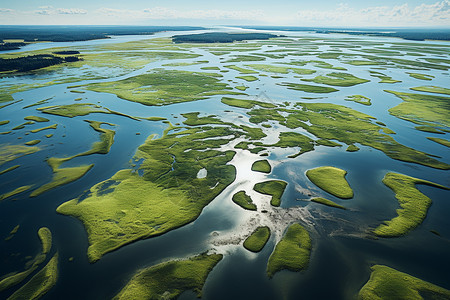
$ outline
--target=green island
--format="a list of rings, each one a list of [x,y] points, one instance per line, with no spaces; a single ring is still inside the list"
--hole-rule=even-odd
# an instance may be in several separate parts
[[[310,201],[317,203],[319,203],[328,206],[341,209],[346,209],[345,207],[334,202],[330,200],[320,197],[315,197],[317,198],[312,198]]]
[[[58,277],[58,253],[56,253],[46,266],[37,273],[31,279],[15,292],[8,298],[9,300],[20,299],[36,299],[40,298],[44,295],[56,284]]]
[[[3,120],[5,121],[0,121],[0,126],[5,125],[10,123],[10,121],[8,120]]]
[[[231,87],[217,79],[220,75],[213,73],[193,72],[174,70],[155,69],[148,73],[117,81],[99,83],[95,83],[84,86],[86,89],[98,92],[102,92],[116,94],[119,98],[147,105],[154,105],[158,106],[184,102],[202,100],[210,96],[218,94],[233,94]]]
[[[40,140],[33,140],[23,143],[28,146],[33,146],[40,143],[42,141]]]
[[[43,117],[35,116],[28,116],[24,118],[26,120],[38,122],[47,122],[50,120],[48,119]]]
[[[253,163],[251,169],[253,171],[265,173],[270,173],[272,169],[270,163],[266,160],[258,160]]]
[[[27,186],[22,186],[15,189],[9,192],[2,194],[0,194],[0,201],[1,201],[8,198],[12,197],[16,195],[24,192],[32,188],[32,185],[25,185]]]
[[[347,171],[334,167],[328,166],[324,166],[313,169],[306,171],[306,177],[317,186],[323,190],[333,195],[342,199],[349,199],[353,197],[353,191],[345,178]]]
[[[257,74],[258,72],[256,71],[243,68],[233,65],[226,65],[225,67],[239,72],[241,74]]]
[[[26,122],[25,122],[19,125],[14,127],[14,128],[11,129],[13,130],[19,130],[25,128],[26,125],[31,125],[36,123],[33,121],[28,121]]]
[[[287,185],[288,184],[284,181],[278,180],[269,180],[264,182],[256,183],[253,188],[253,189],[259,193],[272,196],[271,200],[270,202],[272,206],[276,206],[276,207],[280,206],[281,202],[281,198]]]
[[[373,231],[375,235],[382,237],[396,237],[404,235],[418,226],[423,222],[427,214],[428,209],[432,203],[431,199],[420,192],[415,186],[417,184],[422,184],[449,190],[450,188],[428,181],[411,177],[406,175],[390,172],[392,173],[387,173],[383,179],[383,183],[393,191],[401,207],[396,211],[398,216],[381,224]]]
[[[434,76],[425,74],[415,73],[406,73],[410,75],[409,76],[414,78],[417,79],[423,80],[430,81],[434,78]]]
[[[13,166],[8,168],[1,171],[0,170],[0,175],[1,175],[14,170],[20,167],[20,165],[15,165]]]
[[[247,100],[234,98],[226,97],[222,97],[221,102],[227,105],[235,107],[250,109],[254,107],[254,106],[258,106],[266,108],[273,108],[277,107],[274,104],[270,103],[253,100]]]
[[[345,98],[346,101],[351,101],[368,106],[372,105],[371,104],[371,99],[365,96],[361,95],[353,95]]]
[[[245,193],[247,192],[243,191],[238,191],[240,192],[235,193],[232,198],[232,201],[243,208],[247,210],[251,210],[256,211],[257,209],[257,207],[253,202],[250,196]]]
[[[395,117],[409,121],[419,125],[437,126],[442,125],[450,127],[450,121],[448,117],[449,111],[448,105],[450,98],[442,96],[400,92],[385,90],[387,92],[395,95],[405,101],[388,110],[390,114],[395,116]]]
[[[136,120],[140,120],[136,118],[119,112],[110,110],[110,109],[93,104],[89,103],[75,103],[77,104],[61,105],[57,105],[45,107],[37,108],[44,113],[73,118],[73,117],[89,115],[89,114],[94,113],[113,114],[130,118]]]
[[[235,76],[237,77],[235,78],[242,79],[248,82],[257,81],[258,79],[257,77],[249,75],[250,76]]]
[[[443,134],[445,133],[441,131],[434,127],[428,126],[415,126],[415,130],[416,129],[420,131],[432,133]]]
[[[28,276],[38,269],[39,265],[44,262],[49,251],[51,246],[51,242],[52,236],[50,231],[47,227],[43,227],[38,230],[38,235],[41,242],[42,252],[36,255],[34,259],[27,264],[27,269],[21,272],[15,272],[6,276],[0,280],[0,291],[8,289],[20,283],[25,280]],[[10,234],[13,234],[18,230],[19,226],[16,226]]]
[[[310,237],[308,232],[304,227],[296,223],[290,226],[284,236],[276,246],[268,261],[267,270],[268,277],[273,277],[278,272],[285,269],[296,272],[307,268],[309,264],[310,254],[312,246]]]
[[[358,295],[358,299],[365,300],[399,299],[412,299],[416,300],[429,299],[450,299],[450,291],[438,286],[394,269],[383,265],[375,265],[371,267],[372,272],[369,280],[361,289]]]
[[[450,147],[450,141],[445,139],[433,137],[427,137],[427,139],[428,139],[435,142],[447,147]]]
[[[54,125],[47,126],[42,128],[36,129],[31,130],[32,133],[36,133],[44,130],[51,129],[57,129],[58,124],[57,126],[57,124],[52,124]]]
[[[415,91],[419,91],[433,93],[443,94],[450,95],[450,89],[448,88],[433,86],[421,86],[417,87],[410,88],[410,89]]]
[[[243,244],[244,248],[250,251],[255,253],[259,252],[263,249],[270,237],[270,228],[266,226],[261,226],[257,228],[256,228],[250,236],[246,238],[246,239]]]
[[[52,245],[52,235],[50,230],[46,227],[43,227],[38,230],[38,235],[41,241],[42,247],[42,252],[43,254],[47,254],[50,250]]]
[[[349,145],[346,150],[348,152],[355,152],[361,149],[355,145],[351,144],[353,145]]]
[[[192,290],[196,293],[197,297],[201,297],[204,284],[209,274],[220,261],[224,257],[220,254],[202,254],[198,256],[183,260],[174,260],[163,263],[144,269],[133,276],[127,284],[113,299],[175,299],[185,291]]]
[[[91,262],[95,262],[105,254],[133,241],[159,235],[187,224],[197,219],[203,209],[207,205],[235,179],[235,167],[226,164],[234,157],[235,151],[220,151],[212,149],[228,143],[231,138],[223,138],[237,133],[226,127],[196,127],[170,133],[175,127],[170,125],[161,138],[155,140],[153,134],[138,149],[135,159],[144,159],[139,168],[143,173],[142,177],[132,170],[127,169],[119,171],[111,178],[93,186],[83,200],[75,199],[68,201],[57,208],[58,213],[73,216],[81,220],[87,230],[89,240],[88,257]],[[203,168],[207,170],[207,177],[197,178],[198,172]]]
[[[321,86],[313,85],[302,84],[290,83],[285,82],[280,84],[279,85],[288,87],[289,89],[306,92],[309,93],[330,93],[338,91],[338,90],[334,88]]]
[[[34,153],[40,150],[40,148],[35,146],[33,147],[29,147],[21,145],[0,144],[0,166],[7,162],[11,161],[20,157]]]
[[[275,65],[261,64],[248,64],[250,65],[246,65],[246,66],[256,70],[267,72],[282,74],[286,74],[290,72],[291,71],[297,74],[304,75],[309,75],[317,72],[314,70],[297,68],[293,67],[279,66]]]
[[[335,86],[346,87],[353,86],[359,84],[365,83],[370,81],[371,80],[362,79],[355,76],[351,74],[346,73],[342,73],[335,72],[327,74],[327,76],[318,76],[312,79],[302,79],[302,81],[309,81],[314,82],[319,84],[323,84]]]
[[[391,77],[379,72],[373,71],[369,70],[371,76],[376,77],[380,79],[379,83],[389,83],[389,84],[401,82],[402,81],[396,80],[395,80]]]

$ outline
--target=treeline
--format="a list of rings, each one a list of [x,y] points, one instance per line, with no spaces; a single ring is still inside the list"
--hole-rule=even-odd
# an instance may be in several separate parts
[[[201,27],[179,26],[25,26],[23,25],[17,26],[4,25],[0,27],[0,40],[17,39],[22,39],[26,42],[43,41],[61,42],[80,41],[99,39],[105,39],[112,35],[148,35],[163,31],[177,31],[198,30],[205,29]]]
[[[78,57],[74,56],[63,57],[59,57],[49,54],[41,54],[37,55],[33,55],[20,57],[16,58],[4,59],[0,58],[0,72],[14,71],[17,72],[24,72],[34,70],[51,66],[67,62],[74,62],[80,60]]]
[[[230,43],[235,41],[252,40],[264,40],[281,36],[271,34],[261,33],[246,33],[234,34],[219,32],[214,32],[212,33],[193,34],[185,35],[176,35],[172,37],[172,41],[176,43]]]
[[[0,43],[0,51],[16,50],[21,48],[22,47],[26,45],[26,43]]]

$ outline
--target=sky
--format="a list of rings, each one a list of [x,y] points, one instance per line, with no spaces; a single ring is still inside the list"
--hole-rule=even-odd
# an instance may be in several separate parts
[[[203,0],[168,0],[162,1],[142,0],[30,0],[1,0],[0,5],[0,25],[190,25],[194,26],[231,25],[265,25],[323,27],[445,27],[450,28],[450,0],[386,0],[370,1],[354,0],[342,1],[322,0],[316,1],[306,0],[260,0],[256,1],[230,0],[221,1]]]

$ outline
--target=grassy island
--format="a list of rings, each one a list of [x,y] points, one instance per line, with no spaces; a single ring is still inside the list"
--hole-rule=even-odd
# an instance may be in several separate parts
[[[119,171],[111,178],[95,185],[91,188],[87,197],[81,201],[77,198],[64,203],[56,209],[58,213],[73,216],[81,220],[86,228],[89,240],[88,257],[91,262],[95,262],[105,254],[118,248],[137,240],[159,235],[194,221],[206,206],[235,179],[235,167],[226,164],[234,157],[235,151],[219,151],[213,149],[229,142],[231,138],[223,138],[235,133],[228,127],[197,127],[171,133],[175,127],[169,126],[162,137],[156,140],[152,134],[138,150],[135,158],[144,159],[139,169],[144,173],[140,177],[137,172],[127,169]],[[207,170],[207,177],[197,178],[198,172],[203,168]]]
[[[363,83],[369,82],[369,80],[359,78],[351,74],[346,73],[342,73],[334,72],[332,73],[331,73],[326,76],[318,76],[312,79],[301,79],[304,81],[309,81],[314,82],[319,84],[323,84],[335,86],[346,87],[352,86]]]
[[[330,200],[320,197],[316,197],[311,199],[312,202],[319,203],[328,206],[341,209],[346,209],[345,207],[334,202]]]
[[[261,251],[264,247],[270,237],[270,231],[269,227],[265,226],[260,226],[244,241],[243,246],[248,250],[256,253]]]
[[[268,261],[267,272],[268,276],[271,277],[277,272],[285,269],[296,272],[307,268],[309,264],[310,253],[312,246],[310,237],[308,231],[302,226],[296,223],[290,226],[282,239],[276,246]]]
[[[450,142],[449,140],[433,137],[427,137],[427,139],[428,139],[444,146],[449,147],[450,147]]]
[[[305,175],[317,186],[327,192],[333,195],[342,199],[349,199],[353,197],[353,191],[349,185],[345,178],[347,171],[335,167],[326,166],[308,170]]]
[[[412,299],[416,300],[425,299],[450,299],[450,291],[433,284],[383,265],[375,265],[371,267],[372,271],[369,281],[359,290],[358,299],[363,300],[401,299]]]
[[[383,179],[383,183],[395,193],[395,196],[399,202],[401,208],[397,209],[398,216],[380,225],[373,231],[377,236],[384,237],[395,237],[403,235],[415,228],[422,223],[432,202],[430,198],[421,193],[415,186],[417,184],[423,184],[449,190],[447,187],[424,180],[411,177],[406,175],[394,173],[387,173]]]
[[[21,145],[0,144],[0,166],[7,162],[11,161],[20,157],[34,153],[40,150],[40,148],[35,146],[31,147],[29,147],[22,145]]]
[[[272,196],[272,198],[270,202],[272,206],[280,206],[281,202],[281,198],[287,185],[287,183],[283,181],[277,180],[268,180],[270,181],[266,181],[255,184],[254,188],[253,189],[258,192],[264,194]]]
[[[183,260],[176,260],[163,263],[147,268],[137,273],[120,292],[113,299],[117,300],[122,299],[126,300],[129,299],[176,299],[183,291],[193,290],[197,295],[197,297],[201,297],[203,287],[208,275],[222,258],[223,256],[219,254],[203,254],[198,256]]]
[[[347,101],[352,101],[361,104],[369,106],[371,105],[371,99],[367,97],[360,95],[353,95],[348,97],[344,99]]]
[[[271,166],[267,160],[258,160],[253,163],[251,169],[253,171],[265,173],[270,173],[272,169]]]
[[[283,83],[279,85],[288,87],[289,89],[306,92],[309,93],[330,93],[338,91],[338,90],[334,88],[321,86],[313,85],[302,84],[290,83]]]
[[[232,201],[243,208],[249,210],[253,210],[253,211],[257,210],[257,207],[256,206],[249,195],[247,195],[245,191],[240,191],[236,193],[235,193],[232,198]]]
[[[56,253],[46,266],[35,275],[24,285],[8,298],[9,300],[30,299],[37,299],[41,297],[47,293],[56,283],[58,278],[58,253]]]

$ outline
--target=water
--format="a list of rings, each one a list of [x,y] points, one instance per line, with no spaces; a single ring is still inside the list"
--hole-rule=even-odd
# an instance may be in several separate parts
[[[384,264],[449,289],[448,250],[450,245],[449,192],[421,185],[420,190],[432,199],[433,203],[423,224],[404,237],[389,239],[368,239],[368,232],[384,221],[394,217],[398,204],[391,190],[382,184],[381,180],[387,172],[397,172],[450,186],[448,172],[419,165],[393,160],[380,151],[360,145],[361,150],[354,153],[345,152],[346,147],[336,148],[317,146],[315,151],[303,154],[294,159],[286,158],[300,149],[271,149],[268,158],[274,169],[269,176],[250,172],[251,163],[261,157],[240,150],[231,163],[237,167],[237,179],[206,207],[198,219],[187,225],[158,237],[137,241],[107,254],[94,264],[88,262],[86,254],[88,243],[86,231],[78,219],[57,214],[55,210],[60,204],[77,197],[97,183],[108,179],[119,170],[132,167],[130,163],[137,149],[151,133],[161,135],[167,125],[160,122],[138,121],[118,115],[98,114],[71,118],[40,114],[35,107],[22,108],[43,99],[54,97],[42,106],[72,104],[74,98],[83,97],[82,103],[94,103],[122,113],[140,117],[163,116],[173,123],[184,121],[181,113],[197,111],[204,115],[216,114],[225,121],[249,125],[245,109],[233,108],[222,104],[220,95],[204,100],[159,107],[151,107],[120,99],[111,94],[88,91],[83,94],[70,94],[68,86],[125,79],[174,61],[162,60],[150,63],[143,68],[117,77],[41,87],[14,94],[14,98],[24,100],[0,110],[0,120],[9,119],[11,124],[1,126],[1,132],[22,123],[27,115],[41,115],[51,120],[47,123],[37,123],[7,135],[0,135],[0,143],[21,143],[33,139],[39,139],[44,150],[4,164],[1,170],[17,164],[22,167],[1,176],[0,194],[26,184],[41,185],[51,180],[52,172],[44,160],[49,157],[65,157],[86,151],[100,136],[84,120],[94,120],[116,124],[102,127],[116,130],[115,142],[107,155],[96,154],[73,159],[63,166],[75,166],[94,163],[94,168],[77,181],[54,189],[32,199],[24,193],[0,202],[0,237],[7,237],[13,227],[20,223],[20,229],[12,240],[0,242],[1,275],[22,270],[27,256],[34,256],[41,250],[36,231],[44,225],[53,233],[52,255],[57,250],[60,255],[58,283],[43,299],[107,299],[113,297],[139,269],[175,258],[181,258],[214,249],[226,256],[209,275],[203,292],[203,299],[350,299],[370,277],[370,265]],[[391,68],[379,71],[403,82],[395,84],[381,84],[363,67],[351,66],[329,58],[331,64],[344,67],[357,77],[371,79],[370,83],[344,88],[335,93],[311,95],[325,99],[305,100],[311,94],[287,89],[276,84],[282,82],[302,83],[293,73],[283,74],[283,78],[260,77],[260,81],[250,82],[237,79],[238,71],[229,70],[221,80],[233,86],[246,84],[250,100],[266,95],[271,102],[328,102],[346,106],[373,116],[395,131],[394,139],[404,145],[442,157],[442,161],[449,163],[449,150],[425,138],[431,134],[414,130],[414,124],[394,117],[386,110],[399,104],[402,100],[382,90],[408,91],[410,87],[430,84],[448,88],[446,72],[437,69],[417,72],[436,76],[431,82],[416,80],[405,74],[406,70]],[[268,258],[287,225],[297,219],[311,234],[313,245],[309,268],[298,273],[282,271],[269,280],[265,273]],[[356,194],[352,200],[340,200],[315,187],[305,176],[306,170],[323,165],[332,165],[348,171],[347,179]],[[241,244],[255,222],[274,228],[270,241],[259,254],[248,253]],[[252,191],[253,184],[268,179],[281,179],[289,182],[279,209],[269,206],[269,197]],[[173,31],[149,36],[127,36],[104,40],[68,43],[45,43],[28,46],[22,50],[49,49],[54,46],[93,47],[105,44],[171,36]],[[224,62],[239,52],[216,56],[203,49],[192,49],[201,56],[194,61],[209,60],[208,64],[166,68],[202,72],[201,67],[229,65]],[[232,194],[242,189],[248,192],[260,209],[270,210],[266,215],[244,211],[231,201]],[[1,85],[30,83],[62,75],[55,73],[3,78]],[[310,195],[326,197],[349,208],[344,211],[309,202]],[[408,42],[392,38],[350,37],[354,41],[369,41],[389,45]],[[282,32],[290,37],[298,36],[341,40],[345,35]],[[353,94],[362,94],[372,98],[372,107],[343,100]],[[267,59],[264,64],[287,62],[291,60],[318,60],[315,55]],[[276,142],[279,131],[289,131],[282,126],[263,130],[271,135],[264,142]],[[306,79],[335,71],[316,67],[309,64],[301,68],[315,69],[317,74],[301,76]],[[28,135],[23,133],[56,123],[59,128]],[[82,71],[67,68],[63,76],[77,76]],[[195,293],[186,292],[179,299],[195,299]],[[329,45],[319,45],[317,51],[331,51]],[[252,54],[283,47],[263,47]],[[0,297],[7,297],[14,289],[0,293]],[[257,62],[231,64],[241,67]],[[49,133],[55,133],[49,140],[43,136]],[[431,42],[437,45],[450,45],[445,42]],[[355,53],[346,48],[341,50],[346,53]],[[441,236],[434,235],[430,230],[436,230]],[[449,139],[448,134],[437,136]]]

